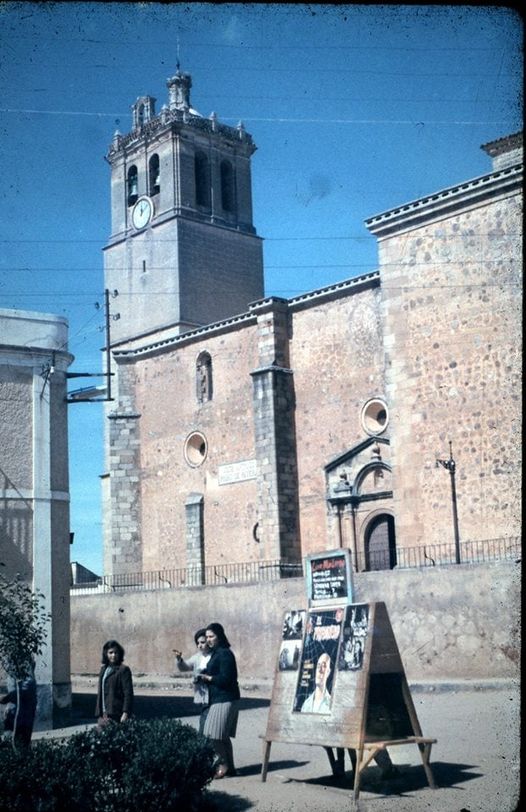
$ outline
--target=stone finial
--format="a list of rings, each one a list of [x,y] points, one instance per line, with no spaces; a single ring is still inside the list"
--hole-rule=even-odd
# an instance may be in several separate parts
[[[155,106],[156,98],[149,96],[142,96],[137,98],[136,102],[132,105],[133,123],[133,130],[141,129],[143,125],[155,117]]]
[[[192,83],[190,74],[184,73],[177,69],[176,74],[171,78],[167,80],[167,85],[169,92],[169,106],[170,110],[188,110],[190,107],[190,90]]]

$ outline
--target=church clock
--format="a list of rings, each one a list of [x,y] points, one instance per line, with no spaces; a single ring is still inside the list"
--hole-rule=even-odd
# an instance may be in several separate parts
[[[135,203],[132,214],[132,221],[134,228],[138,230],[146,227],[152,218],[153,217],[154,209],[152,200],[148,196],[143,196]]]

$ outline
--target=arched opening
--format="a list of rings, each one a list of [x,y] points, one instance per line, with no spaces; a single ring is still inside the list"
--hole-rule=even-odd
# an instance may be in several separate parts
[[[196,205],[210,209],[210,175],[208,158],[204,152],[197,152],[194,161],[195,183]]]
[[[227,212],[234,212],[235,208],[234,174],[232,165],[228,160],[223,160],[220,165],[221,183],[221,201],[223,210]]]
[[[153,154],[149,160],[149,192],[151,196],[160,193],[160,163],[158,154]]]
[[[127,175],[127,200],[128,206],[132,206],[137,201],[138,197],[138,174],[137,167],[133,165],[129,167]]]
[[[365,551],[365,568],[367,571],[392,569],[396,566],[397,561],[396,556],[396,542],[394,516],[384,513],[374,517],[366,528],[364,541]]]

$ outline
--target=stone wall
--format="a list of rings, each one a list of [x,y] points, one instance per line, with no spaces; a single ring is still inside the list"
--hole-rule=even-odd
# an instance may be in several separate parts
[[[126,648],[126,660],[136,675],[166,676],[174,672],[172,649],[178,648],[189,654],[194,651],[193,632],[210,621],[222,622],[238,658],[241,680],[272,680],[277,659],[284,610],[306,608],[305,583],[302,577],[270,583],[185,588],[115,594],[81,595],[72,597],[72,672],[77,675],[98,673],[102,645],[107,639],[116,638]],[[466,679],[519,678],[519,643],[520,565],[514,562],[497,562],[475,565],[455,565],[423,569],[361,573],[354,576],[354,602],[385,601],[409,681]]]
[[[453,215],[429,211],[426,224],[381,240],[379,246],[383,299],[388,403],[391,410],[394,506],[398,538],[406,546],[453,541],[449,476],[434,460],[450,456],[448,443],[451,439],[455,461],[458,513],[461,541],[520,535],[521,349],[521,305],[520,266],[521,202],[518,193],[504,198],[489,199]]]

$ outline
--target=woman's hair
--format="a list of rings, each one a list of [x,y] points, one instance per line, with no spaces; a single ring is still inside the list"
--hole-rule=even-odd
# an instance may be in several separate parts
[[[207,629],[203,628],[195,632],[194,639],[196,646],[198,643],[199,638],[204,637],[205,637],[206,630]]]
[[[116,649],[119,655],[118,664],[121,664],[124,659],[125,653],[124,648],[115,640],[108,640],[104,645],[102,651],[102,663],[105,665],[109,665],[107,653],[110,648]]]
[[[231,647],[230,643],[227,638],[222,625],[214,622],[207,625],[205,632],[206,631],[211,630],[218,638],[220,647],[230,648]]]

